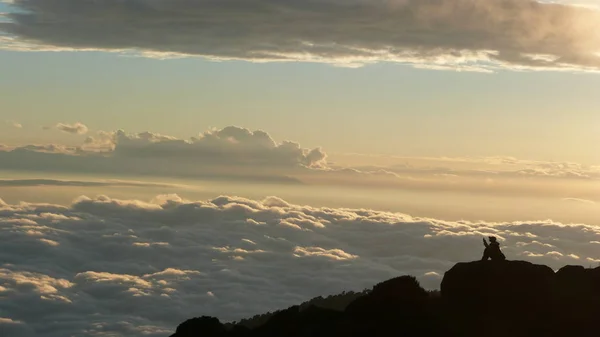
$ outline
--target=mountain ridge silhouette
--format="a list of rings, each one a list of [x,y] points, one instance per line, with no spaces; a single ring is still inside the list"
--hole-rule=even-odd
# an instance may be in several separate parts
[[[600,335],[600,327],[596,322],[600,314],[600,268],[586,268],[582,266],[566,265],[556,272],[547,266],[524,261],[478,261],[457,263],[445,273],[439,291],[425,291],[415,277],[408,275],[396,277],[378,284],[361,292],[345,292],[325,298],[319,297],[305,303],[237,322],[223,324],[215,317],[202,316],[190,319],[179,325],[173,337],[336,337],[381,336],[420,336],[469,337],[473,336],[546,337],[588,337]]]

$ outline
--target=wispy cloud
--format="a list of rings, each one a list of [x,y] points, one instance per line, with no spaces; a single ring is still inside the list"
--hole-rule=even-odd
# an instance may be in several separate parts
[[[593,205],[597,204],[596,203],[596,202],[592,200],[576,198],[563,198],[562,200],[570,202],[574,202],[586,204]]]
[[[9,120],[5,122],[7,123],[7,124],[13,127],[18,129],[22,129],[23,127],[24,126],[20,123],[15,121]]]
[[[57,129],[64,132],[73,134],[77,134],[81,135],[85,134],[89,131],[88,130],[87,126],[81,123],[78,122],[73,124],[58,123],[56,126]]]
[[[47,179],[0,179],[0,187],[25,187],[46,186],[69,187],[183,187],[175,184],[166,184],[146,182],[115,180],[91,181],[63,180]]]
[[[301,1],[261,0],[166,0],[125,2],[116,0],[88,1],[58,0],[15,0],[13,5],[23,11],[8,14],[9,22],[0,23],[0,30],[6,34],[0,44],[4,49],[25,50],[103,50],[119,52],[137,51],[147,57],[199,56],[217,60],[238,59],[259,62],[292,61],[320,62],[354,67],[377,62],[398,62],[426,68],[483,71],[498,69],[577,70],[600,71],[600,12],[578,6],[528,0],[441,0],[433,1],[411,0],[383,1],[362,0],[344,1],[333,0]]]

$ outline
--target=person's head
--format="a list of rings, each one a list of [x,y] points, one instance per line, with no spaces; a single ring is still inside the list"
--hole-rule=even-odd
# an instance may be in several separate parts
[[[490,236],[489,239],[489,241],[493,243],[497,242],[497,241],[496,237],[492,236]]]

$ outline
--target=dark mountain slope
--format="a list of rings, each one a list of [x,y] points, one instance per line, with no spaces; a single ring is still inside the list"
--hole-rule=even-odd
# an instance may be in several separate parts
[[[351,293],[351,303],[345,304],[342,296],[334,296],[339,310],[328,307],[324,299],[279,311],[265,316],[257,316],[261,324],[222,324],[215,318],[207,317],[195,318],[182,323],[172,337],[363,337],[391,336],[488,337],[583,337],[600,336],[600,331],[597,321],[600,317],[600,268],[586,269],[580,266],[565,266],[556,273],[548,267],[523,261],[476,261],[465,263],[459,263],[445,273],[441,286],[441,293],[426,292],[413,276],[402,276],[378,284],[370,291]]]

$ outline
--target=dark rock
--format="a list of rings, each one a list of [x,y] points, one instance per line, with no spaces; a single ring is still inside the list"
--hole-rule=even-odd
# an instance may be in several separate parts
[[[193,318],[186,321],[181,324],[176,328],[176,333],[170,337],[219,337],[226,336],[227,332],[224,325],[216,318],[207,316],[203,316],[201,317]]]
[[[266,323],[253,331],[252,336],[271,337],[287,336],[290,337],[322,337],[330,336],[333,332],[334,326],[342,315],[342,312],[333,310],[310,306],[303,310],[298,306],[293,306],[274,315]]]
[[[428,304],[428,294],[413,276],[402,276],[377,284],[373,289],[371,293],[356,300],[347,307],[345,322],[340,330],[338,336],[385,336],[390,335],[405,336],[436,336],[442,324],[435,316]]]
[[[554,273],[552,269],[543,265],[538,265],[523,261],[476,261],[467,263],[458,263],[445,273],[441,286],[441,293],[443,298],[458,305],[463,305],[466,301],[470,305],[480,306],[490,304],[490,310],[510,300],[533,302],[550,296]]]
[[[439,293],[427,293],[413,276],[402,276],[375,285],[371,291],[366,291],[345,307],[345,311],[327,309],[310,304],[292,307],[261,317],[261,324],[250,328],[240,325],[222,325],[217,318],[203,316],[182,323],[173,337],[359,337],[401,336],[422,337],[536,337],[591,337],[600,335],[596,321],[600,315],[600,268],[589,269],[579,266],[566,266],[555,272],[548,267],[523,261],[477,261],[457,264],[445,273]]]
[[[375,285],[371,293],[358,299],[353,302],[346,308],[345,312],[352,316],[368,315],[372,316],[375,315],[379,317],[388,313],[400,310],[403,308],[411,308],[410,311],[415,311],[417,307],[421,307],[427,298],[427,293],[420,285],[416,278],[409,276],[401,276]]]
[[[512,337],[537,335],[540,329],[549,330],[545,322],[552,309],[552,288],[555,276],[552,269],[543,265],[538,265],[523,261],[477,261],[466,263],[459,263],[445,273],[441,286],[441,294],[448,312],[448,317],[463,331],[469,336],[476,336],[486,330],[486,336],[498,336],[507,335]],[[502,328],[491,330],[489,326],[497,326]]]
[[[565,266],[557,271],[555,278],[555,285],[553,294],[555,303],[554,308],[554,315],[558,317],[560,324],[556,325],[555,329],[565,335],[591,336],[595,334],[589,334],[593,326],[591,323],[595,321],[600,313],[600,268],[592,269],[586,269],[581,266]]]

